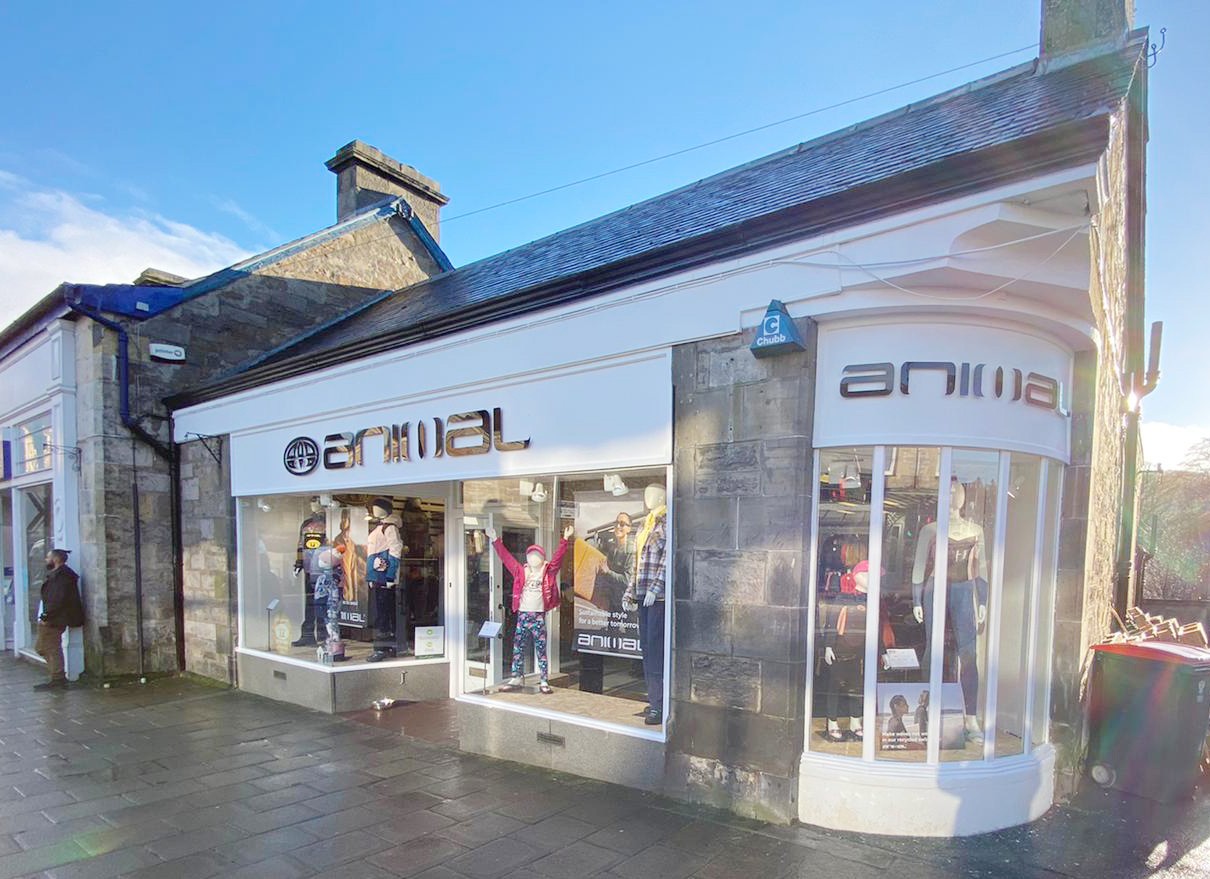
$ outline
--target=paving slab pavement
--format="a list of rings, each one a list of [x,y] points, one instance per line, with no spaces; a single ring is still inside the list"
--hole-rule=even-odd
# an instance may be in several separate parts
[[[901,839],[829,832],[805,826],[777,827],[603,783],[459,752],[449,746],[178,677],[103,689],[77,685],[64,692],[34,693],[42,670],[7,656],[0,658],[0,878],[197,877],[416,879],[792,879],[928,879],[932,877],[1120,879],[1210,877],[1210,795],[1168,806],[1094,788],[1028,827],[959,840]]]

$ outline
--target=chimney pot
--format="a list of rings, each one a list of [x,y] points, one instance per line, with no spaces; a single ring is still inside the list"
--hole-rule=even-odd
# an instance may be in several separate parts
[[[376,148],[357,139],[339,149],[333,157],[326,162],[326,167],[337,176],[337,222],[364,208],[391,196],[405,196],[434,239],[439,240],[439,210],[450,200],[441,191],[438,183],[410,166],[397,161]]]

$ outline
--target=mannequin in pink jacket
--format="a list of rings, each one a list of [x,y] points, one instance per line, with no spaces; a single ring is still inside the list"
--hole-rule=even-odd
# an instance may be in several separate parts
[[[574,528],[568,525],[558,546],[548,561],[545,550],[536,544],[528,547],[524,565],[515,559],[492,528],[487,533],[503,565],[512,577],[512,607],[517,616],[510,677],[500,689],[505,692],[518,689],[523,683],[524,656],[527,642],[532,640],[536,652],[540,678],[539,691],[543,694],[553,693],[548,681],[549,670],[546,629],[546,614],[560,604],[558,577],[562,561],[570,544],[574,539]]]

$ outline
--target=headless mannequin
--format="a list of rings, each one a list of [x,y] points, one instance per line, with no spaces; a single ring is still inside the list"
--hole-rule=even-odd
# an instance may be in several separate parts
[[[627,610],[638,610],[643,669],[648,696],[648,708],[644,714],[644,724],[657,725],[662,723],[664,681],[665,597],[667,546],[667,493],[661,485],[649,485],[644,492],[644,504],[648,512],[636,537],[635,571],[623,597],[623,607]]]
[[[835,742],[844,741],[838,718],[833,715],[842,695],[849,706],[849,732],[859,741],[863,740],[863,719],[861,715],[861,697],[848,693],[836,694],[836,687],[853,687],[860,690],[862,683],[859,659],[864,654],[865,610],[865,599],[868,592],[868,567],[863,570],[854,569],[853,576],[857,601],[847,604],[835,603],[827,605],[826,634],[824,640],[824,661],[827,667],[825,688],[830,694],[828,701],[831,708],[827,722],[826,738]]]
[[[959,481],[952,481],[950,491],[950,509],[947,553],[948,617],[956,635],[965,708],[965,728],[968,740],[982,741],[982,731],[976,715],[978,698],[979,672],[977,665],[977,634],[986,622],[988,590],[985,536],[982,526],[963,517],[962,510],[965,503],[965,489]],[[920,531],[912,577],[914,602],[913,615],[918,623],[926,623],[925,603],[931,605],[932,584],[930,566],[931,556],[937,546],[937,523],[928,523]]]

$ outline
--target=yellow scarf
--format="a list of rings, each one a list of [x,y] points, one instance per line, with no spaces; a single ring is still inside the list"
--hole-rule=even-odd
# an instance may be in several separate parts
[[[636,539],[636,574],[641,562],[644,547],[652,532],[657,521],[664,517],[666,513],[666,505],[662,505],[650,511]]]

